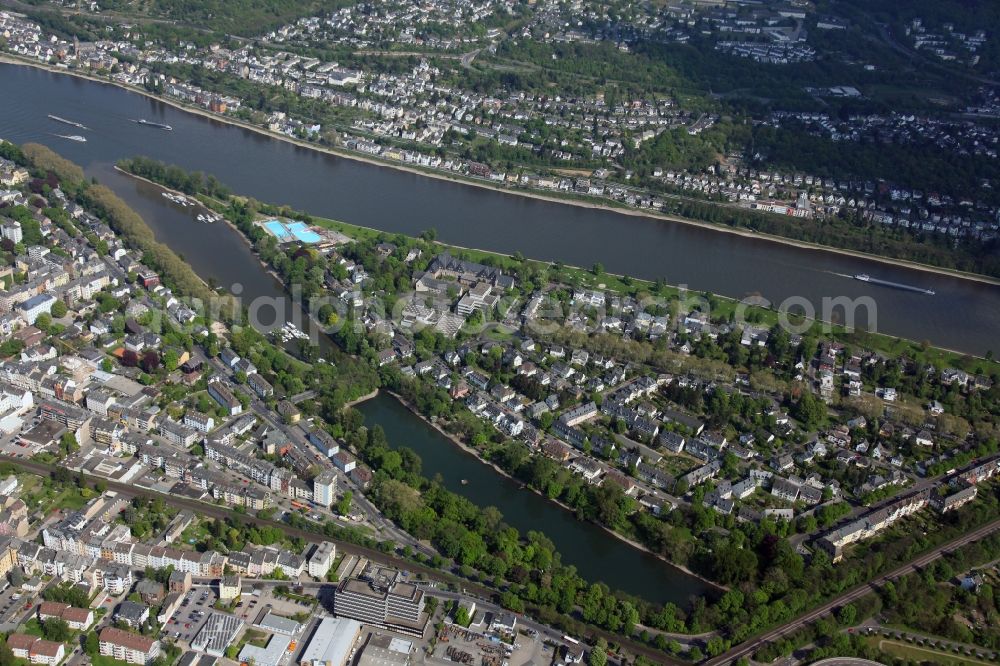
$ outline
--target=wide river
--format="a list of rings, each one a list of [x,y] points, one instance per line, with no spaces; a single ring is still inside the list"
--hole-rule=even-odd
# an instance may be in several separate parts
[[[607,270],[650,279],[665,278],[668,282],[738,298],[758,294],[776,304],[798,297],[822,315],[824,298],[872,296],[877,306],[877,331],[979,355],[996,348],[1000,319],[1000,287],[823,251],[802,249],[757,238],[747,238],[684,224],[537,200],[444,181],[320,153],[186,112],[115,87],[22,66],[0,65],[0,137],[16,142],[36,141],[49,145],[117,189],[107,170],[117,159],[141,154],[215,175],[234,190],[272,203],[288,204],[311,213],[392,232],[412,234],[434,227],[443,242],[586,266],[600,261]],[[194,265],[208,265],[223,286],[243,281],[245,251],[220,244],[230,236],[201,227],[192,239],[165,238]],[[850,277],[859,273],[936,291],[934,296],[863,283]],[[142,126],[130,121],[141,117],[172,125],[172,132]],[[85,131],[47,119],[50,113],[85,124],[91,130]],[[87,143],[73,142],[56,135],[86,134]]]
[[[359,406],[369,425],[382,424],[392,445],[412,447],[422,457],[426,475],[441,474],[447,487],[481,506],[493,505],[500,509],[507,522],[523,532],[538,530],[550,537],[566,563],[575,565],[587,580],[600,580],[613,587],[653,601],[687,604],[691,596],[706,593],[708,585],[607,534],[598,526],[577,520],[573,515],[494,471],[454,445],[388,395],[383,394]],[[294,321],[301,329],[310,326],[278,281],[266,272],[237,232],[225,224],[204,224],[197,221],[195,208],[176,205],[161,196],[162,188],[114,171],[112,158],[145,150],[144,140],[185,135],[140,127],[124,119],[107,137],[95,138],[98,130],[84,130],[54,123],[49,128],[46,112],[42,125],[58,134],[82,133],[91,138],[86,144],[63,140],[46,131],[14,132],[7,111],[0,110],[0,138],[17,141],[41,141],[86,167],[87,175],[109,186],[148,222],[158,239],[169,244],[205,280],[231,289],[235,284],[245,302],[258,297],[273,299],[286,311],[283,317]],[[120,148],[109,157],[88,154],[88,148],[106,140],[116,142],[133,130],[139,130],[129,147]],[[42,81],[81,83],[69,77],[55,77],[33,70],[0,66],[0,92],[11,74],[44,74]],[[56,114],[94,128],[100,120],[82,111],[82,107]],[[121,93],[112,87],[91,84],[93,90]],[[156,114],[143,107],[135,115],[150,118]],[[140,96],[124,94],[126,101],[145,100]],[[165,121],[178,128],[178,119],[172,116]],[[66,104],[72,104],[77,93],[69,92]],[[209,127],[230,129],[216,122]],[[329,342],[320,335],[321,344]],[[182,123],[187,114],[178,116]]]

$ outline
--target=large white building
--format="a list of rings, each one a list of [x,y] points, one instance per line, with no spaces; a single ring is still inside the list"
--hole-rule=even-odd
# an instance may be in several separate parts
[[[398,571],[370,563],[360,575],[343,581],[335,590],[333,602],[334,612],[337,616],[350,618],[375,626],[383,627],[401,633],[418,636],[422,635],[427,619],[423,612],[424,592],[411,583],[402,581]]]
[[[319,579],[325,579],[333,562],[336,557],[336,547],[333,543],[324,541],[316,546],[308,560],[308,571],[310,576]]]
[[[38,294],[21,303],[19,306],[21,316],[29,325],[33,325],[41,314],[51,312],[52,307],[56,301],[55,297],[50,294]]]
[[[337,482],[336,474],[331,470],[327,470],[317,475],[313,481],[313,501],[318,504],[324,507],[330,507],[335,498]]]
[[[348,659],[355,641],[360,633],[361,625],[357,620],[340,617],[324,617],[317,626],[306,648],[299,657],[299,664],[303,666],[344,666]]]
[[[12,220],[0,225],[0,234],[2,238],[10,240],[14,243],[20,243],[23,239],[23,234],[21,226],[19,222]]]

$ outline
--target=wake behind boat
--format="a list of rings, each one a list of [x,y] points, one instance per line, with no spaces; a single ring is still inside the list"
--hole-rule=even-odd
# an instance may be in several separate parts
[[[169,125],[161,123],[150,121],[146,119],[137,119],[132,121],[138,124],[161,129],[168,131],[172,131],[173,128]]]
[[[864,273],[854,275],[854,279],[864,282],[889,287],[921,293],[929,295],[935,295],[935,291],[905,284],[874,278]]]
[[[86,142],[87,138],[80,135],[62,135],[56,134],[57,137],[78,142]]]
[[[89,128],[80,123],[63,118],[52,114],[48,114],[48,118],[58,122],[73,126],[83,130],[89,130]]]

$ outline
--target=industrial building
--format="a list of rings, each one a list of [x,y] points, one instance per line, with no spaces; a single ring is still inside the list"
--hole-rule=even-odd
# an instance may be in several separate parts
[[[299,657],[299,666],[344,666],[350,657],[353,646],[361,631],[361,623],[352,619],[340,617],[324,617],[317,625],[306,648]]]
[[[406,666],[410,663],[413,646],[411,642],[400,638],[382,634],[372,634],[357,661],[355,666]]]

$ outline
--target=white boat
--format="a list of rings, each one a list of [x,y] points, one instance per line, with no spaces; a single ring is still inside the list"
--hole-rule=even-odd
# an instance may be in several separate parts
[[[144,125],[165,130],[172,131],[173,128],[169,125],[155,122],[144,119],[139,119],[134,121],[138,124]]]
[[[57,133],[57,137],[78,142],[86,142],[87,138],[80,135],[58,135]]]
[[[286,322],[283,326],[282,331],[282,336],[288,336],[288,339],[308,339],[308,335],[290,322]]]
[[[860,273],[862,274],[857,274],[854,276],[857,280],[865,282],[869,282],[871,278],[868,274]]]
[[[194,202],[190,201],[189,199],[182,195],[177,195],[170,192],[164,191],[160,195],[172,202],[186,207],[189,206],[193,206]]]
[[[59,122],[79,128],[79,129],[88,130],[89,128],[80,123],[63,118],[52,114],[48,114],[48,118],[53,120]]]

